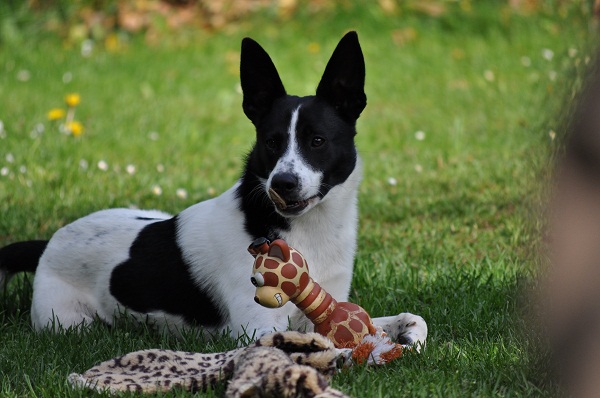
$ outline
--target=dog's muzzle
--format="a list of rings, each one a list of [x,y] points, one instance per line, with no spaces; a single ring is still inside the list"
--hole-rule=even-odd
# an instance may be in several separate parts
[[[279,213],[283,215],[293,215],[301,213],[305,209],[314,201],[319,198],[317,195],[307,198],[299,198],[299,192],[301,189],[299,180],[295,174],[287,172],[282,172],[274,175],[270,182],[270,186],[268,190],[268,195],[270,199],[276,207]]]
[[[280,213],[290,214],[297,214],[301,212],[310,205],[312,201],[319,199],[317,195],[311,197],[307,199],[299,200],[286,200],[276,191],[271,187],[268,192],[269,197]]]

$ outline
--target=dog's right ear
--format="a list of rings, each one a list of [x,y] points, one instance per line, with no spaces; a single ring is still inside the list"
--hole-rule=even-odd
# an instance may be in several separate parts
[[[286,92],[276,69],[271,59],[264,49],[255,41],[249,38],[244,38],[242,41],[241,51],[240,74],[241,85],[243,92],[243,109],[245,114],[252,122],[256,126],[264,115],[269,112],[274,101],[279,98],[285,96]]]

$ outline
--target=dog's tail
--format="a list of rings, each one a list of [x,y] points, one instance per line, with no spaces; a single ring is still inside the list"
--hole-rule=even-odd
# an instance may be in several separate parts
[[[39,260],[46,248],[48,240],[32,240],[13,243],[0,249],[0,292],[5,284],[13,274],[20,272],[35,272],[38,266]]]

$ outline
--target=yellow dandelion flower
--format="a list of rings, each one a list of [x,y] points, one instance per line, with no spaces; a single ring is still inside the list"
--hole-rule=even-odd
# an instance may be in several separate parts
[[[119,50],[120,48],[120,42],[119,38],[116,34],[112,33],[106,36],[104,43],[105,47],[108,52],[115,52]]]
[[[308,46],[308,51],[313,54],[319,53],[320,51],[320,46],[319,44],[315,42],[311,42]]]
[[[66,130],[70,132],[74,137],[78,137],[82,135],[84,130],[84,128],[81,122],[77,121],[72,121],[65,124],[65,126]]]
[[[53,121],[58,120],[64,118],[66,114],[65,110],[58,108],[52,108],[47,114],[47,116],[48,120]]]
[[[78,105],[80,102],[80,95],[77,93],[71,93],[66,95],[65,100],[66,104],[70,107],[74,107]]]

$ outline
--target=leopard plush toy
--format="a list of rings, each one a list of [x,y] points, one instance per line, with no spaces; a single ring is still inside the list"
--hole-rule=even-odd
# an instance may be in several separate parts
[[[101,363],[81,374],[72,373],[68,379],[73,386],[111,392],[132,391],[148,393],[163,392],[176,388],[191,391],[202,391],[215,386],[219,383],[228,381],[226,396],[234,398],[269,397],[312,397],[325,398],[348,397],[341,392],[329,386],[329,380],[338,368],[348,363],[351,353],[349,349],[336,349],[331,341],[316,333],[304,333],[289,331],[266,335],[247,347],[220,353],[198,353],[153,349],[133,352]]]

